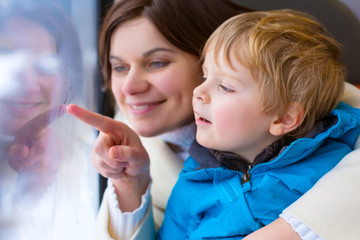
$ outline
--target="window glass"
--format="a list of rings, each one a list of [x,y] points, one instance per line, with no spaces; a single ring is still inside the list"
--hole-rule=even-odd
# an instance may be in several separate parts
[[[66,104],[75,103],[96,112],[97,95],[96,86],[96,0],[81,1],[43,0],[0,0],[0,179],[0,239],[47,239],[90,239],[98,206],[98,176],[94,170],[90,158],[92,147],[96,134],[94,130],[86,126],[66,113]]]

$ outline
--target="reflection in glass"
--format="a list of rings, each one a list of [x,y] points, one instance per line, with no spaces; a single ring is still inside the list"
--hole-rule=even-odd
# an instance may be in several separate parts
[[[96,197],[90,178],[92,172],[89,154],[94,132],[64,113],[66,104],[74,101],[81,105],[83,100],[82,62],[80,48],[76,33],[69,18],[58,6],[50,5],[51,1],[29,0],[0,0],[0,169],[0,239],[89,239],[91,235],[87,236],[92,228],[96,209],[94,205]]]

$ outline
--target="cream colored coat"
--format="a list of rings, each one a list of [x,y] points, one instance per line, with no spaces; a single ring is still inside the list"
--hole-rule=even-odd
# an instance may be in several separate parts
[[[308,192],[285,210],[288,213],[300,220],[325,240],[339,239],[360,239],[360,148],[347,155],[332,171],[327,174]],[[140,240],[155,239],[155,222],[157,228],[161,224],[167,200],[176,181],[179,173],[183,166],[183,160],[173,153],[163,141],[157,138],[143,139],[143,143],[150,156],[151,162],[150,169],[153,182],[151,192],[153,208],[148,209],[142,222],[131,238],[131,240]],[[96,229],[96,239],[107,240],[112,240],[108,232],[109,218],[108,195],[106,190],[103,199],[98,215]],[[356,88],[346,83],[344,96],[342,100],[351,105],[360,108],[360,91]],[[360,141],[358,140],[357,146],[360,147]]]

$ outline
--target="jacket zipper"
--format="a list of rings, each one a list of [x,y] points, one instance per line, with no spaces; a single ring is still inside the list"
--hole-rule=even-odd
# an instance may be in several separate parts
[[[251,168],[252,170],[253,165],[248,165],[248,169],[247,170],[242,176],[242,181],[241,183],[243,184],[250,181],[251,174],[250,173]]]

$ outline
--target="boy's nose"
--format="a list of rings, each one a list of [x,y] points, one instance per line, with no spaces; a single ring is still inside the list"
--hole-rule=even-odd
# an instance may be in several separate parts
[[[205,90],[204,84],[202,84],[200,85],[194,89],[193,94],[194,98],[197,100],[202,102],[203,103],[209,103],[210,101],[210,97]]]

